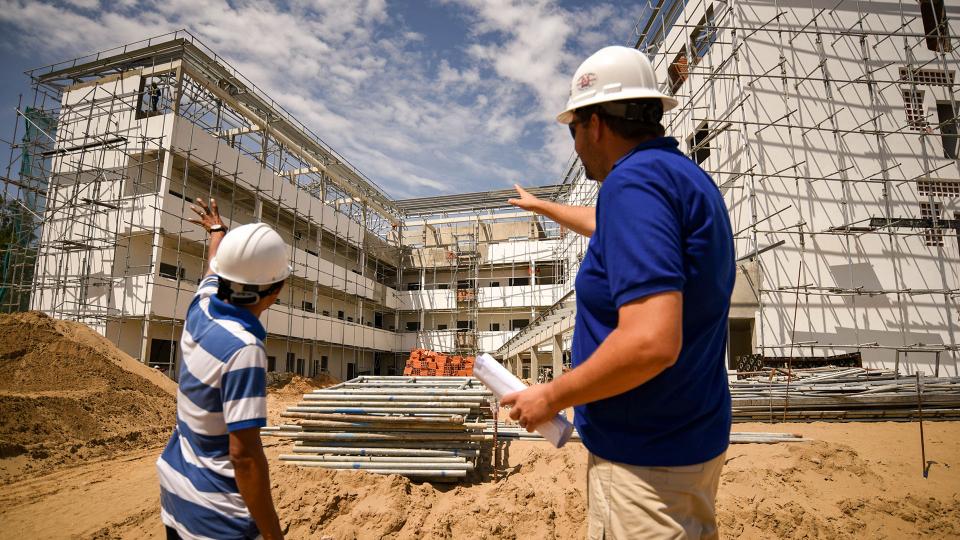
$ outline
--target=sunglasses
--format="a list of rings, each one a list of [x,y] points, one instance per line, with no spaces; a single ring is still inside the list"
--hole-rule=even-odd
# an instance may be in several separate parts
[[[568,124],[568,128],[570,132],[571,136],[575,141],[576,137],[576,126],[588,122],[590,118],[589,114],[585,120],[578,116],[575,116],[574,120]]]

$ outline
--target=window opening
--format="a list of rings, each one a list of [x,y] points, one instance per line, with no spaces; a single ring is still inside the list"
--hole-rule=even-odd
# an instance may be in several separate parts
[[[689,156],[697,163],[701,165],[710,155],[710,149],[707,140],[709,136],[709,123],[704,120],[687,140]]]
[[[676,94],[688,77],[689,67],[685,45],[668,68],[669,90],[671,94]]]
[[[938,101],[936,105],[943,149],[943,157],[950,159],[957,159],[958,155],[958,130],[956,114],[952,102]]]
[[[921,218],[930,219],[934,220],[936,226],[936,221],[940,219],[943,207],[942,203],[934,202],[920,202],[921,214]],[[924,237],[926,246],[935,247],[943,246],[943,231],[939,227],[925,230]]]
[[[953,50],[950,38],[949,39],[947,19],[944,0],[920,0],[921,15],[924,27],[924,32],[926,36],[926,45],[929,50],[939,52],[949,52]]]
[[[922,131],[928,127],[923,108],[923,103],[925,91],[917,89],[901,89],[904,102],[907,123],[911,130]]]

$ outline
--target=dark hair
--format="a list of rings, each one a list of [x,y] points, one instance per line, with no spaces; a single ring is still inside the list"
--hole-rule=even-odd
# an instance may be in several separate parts
[[[263,298],[278,291],[284,285],[284,280],[279,281],[269,285],[253,285],[234,283],[221,277],[220,280],[216,297],[232,304],[237,305],[250,305],[254,304]]]
[[[594,113],[617,135],[627,140],[645,137],[663,137],[666,131],[660,122],[663,116],[663,107],[661,99],[655,98],[622,101],[618,101],[586,106],[575,110],[576,122],[581,123],[588,121]]]

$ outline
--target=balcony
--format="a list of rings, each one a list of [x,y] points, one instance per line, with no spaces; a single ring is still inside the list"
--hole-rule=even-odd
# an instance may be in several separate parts
[[[358,296],[393,309],[397,308],[397,292],[393,289],[318,256],[311,252],[296,247],[291,249],[291,264],[294,270],[294,275],[320,285]],[[192,214],[184,200],[168,193],[163,198],[163,212],[160,221],[164,230],[172,234],[181,233],[184,239],[196,242],[206,242],[206,234],[198,227],[181,220],[181,216],[188,217]],[[245,222],[253,222],[253,216],[247,216],[236,222],[224,219],[228,227],[234,227]]]
[[[408,291],[400,291],[396,293],[398,298],[397,309],[410,311],[415,310],[454,310],[462,303],[475,301],[480,309],[535,307],[547,307],[553,304],[562,293],[562,285],[519,285],[521,286],[481,287],[474,289],[439,289]]]
[[[268,333],[350,346],[388,351],[397,350],[398,337],[396,333],[313,313],[289,306],[276,304],[260,317]]]
[[[400,351],[409,351],[415,348],[423,348],[441,352],[450,352],[459,349],[474,347],[458,347],[458,340],[476,340],[477,349],[482,352],[492,352],[498,349],[511,336],[516,333],[512,331],[480,331],[472,333],[460,332],[453,330],[433,330],[418,332],[404,332],[399,334]]]
[[[148,274],[122,277],[106,277],[90,276],[86,278],[84,286],[61,289],[53,287],[54,281],[40,277],[32,299],[32,309],[43,311],[57,311],[63,313],[72,313],[78,316],[143,317],[147,312],[147,308],[153,288],[150,281],[152,276]]]
[[[558,257],[556,251],[559,244],[559,239],[543,239],[539,240],[519,240],[489,244],[487,255],[482,263],[489,264],[528,263],[532,260],[537,261],[554,260]]]
[[[337,344],[388,351],[397,349],[398,335],[394,332],[367,326],[281,304],[274,304],[259,318],[269,334],[308,340],[314,340]],[[196,285],[187,281],[180,281],[159,277],[152,288],[152,294],[146,295],[148,287],[143,284],[139,290],[145,291],[143,298],[152,297],[151,312],[157,316],[183,320],[196,289]],[[137,276],[137,278],[147,278],[150,276]]]

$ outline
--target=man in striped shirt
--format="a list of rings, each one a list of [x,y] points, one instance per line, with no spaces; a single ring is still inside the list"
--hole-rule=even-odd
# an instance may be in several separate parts
[[[207,539],[283,538],[271,495],[267,461],[262,448],[259,429],[266,425],[266,356],[263,342],[267,333],[257,317],[275,302],[290,271],[288,247],[274,230],[262,223],[242,225],[228,234],[212,198],[209,207],[200,198],[193,208],[199,219],[190,219],[210,233],[209,252],[210,267],[188,309],[181,341],[182,360],[179,375],[176,428],[156,464],[161,486],[161,516],[168,538]]]

